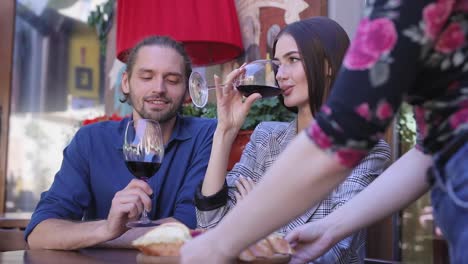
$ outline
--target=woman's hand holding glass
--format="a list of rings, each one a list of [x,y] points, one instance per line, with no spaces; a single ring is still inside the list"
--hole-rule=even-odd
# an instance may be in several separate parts
[[[278,86],[275,75],[278,65],[273,60],[256,60],[246,64],[242,65],[235,77],[231,81],[230,83],[223,84],[220,86],[232,86],[239,91],[243,96],[248,97],[255,93],[260,93],[263,98],[273,97],[281,94],[281,90]],[[215,86],[207,85],[206,81],[200,73],[193,71],[189,78],[189,91],[192,101],[196,106],[201,108],[205,106],[208,101],[208,91],[217,87]]]
[[[252,104],[262,96],[258,93],[253,93],[243,100],[243,95],[234,87],[233,82],[236,79],[245,71],[242,65],[239,69],[236,69],[227,75],[225,84],[220,84],[220,79],[217,75],[214,78],[216,88],[217,110],[218,128],[225,132],[232,132],[235,136],[243,124]]]

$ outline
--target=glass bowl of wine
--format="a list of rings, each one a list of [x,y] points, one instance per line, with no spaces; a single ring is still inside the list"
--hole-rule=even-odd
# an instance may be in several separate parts
[[[242,67],[242,71],[239,75],[233,82],[234,87],[243,95],[247,97],[254,93],[261,93],[262,98],[266,98],[278,96],[281,92],[281,89],[279,88],[275,78],[275,74],[277,71],[277,66],[272,60],[257,60],[249,63]],[[208,100],[208,91],[215,88],[215,86],[208,86],[205,80],[200,73],[194,71],[190,76],[189,81],[189,90],[192,101],[194,105],[200,108],[204,107]]]
[[[146,182],[156,174],[160,167],[164,156],[164,145],[162,131],[158,122],[150,119],[135,119],[128,122],[125,132],[123,147],[123,152],[126,166],[133,176]],[[143,210],[140,220],[127,223],[127,227],[138,227],[152,226],[157,225],[149,219],[147,210]]]

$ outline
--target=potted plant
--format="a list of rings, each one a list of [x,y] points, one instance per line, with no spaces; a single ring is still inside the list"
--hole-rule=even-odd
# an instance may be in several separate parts
[[[233,143],[228,164],[228,170],[231,170],[234,165],[240,158],[245,146],[248,142],[253,131],[258,124],[263,121],[282,121],[287,122],[292,121],[295,116],[295,114],[289,111],[281,104],[277,98],[268,98],[259,100],[254,103],[251,108],[242,127]],[[197,108],[191,104],[184,106],[182,113],[184,115],[211,118],[216,118],[216,104],[208,104],[203,108]]]

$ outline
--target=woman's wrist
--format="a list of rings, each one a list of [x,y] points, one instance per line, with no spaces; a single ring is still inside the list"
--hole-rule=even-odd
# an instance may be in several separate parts
[[[342,221],[344,219],[340,219],[340,217],[333,217],[338,215],[334,214],[336,215],[331,214],[320,221],[323,221],[325,232],[326,237],[330,240],[332,244],[335,244],[342,240],[346,235],[346,231],[347,223]]]
[[[223,141],[221,142],[228,144],[234,142],[235,139],[239,131],[239,129],[233,128],[229,128],[231,129],[220,127],[218,126],[215,131],[214,136],[214,137],[219,139]]]

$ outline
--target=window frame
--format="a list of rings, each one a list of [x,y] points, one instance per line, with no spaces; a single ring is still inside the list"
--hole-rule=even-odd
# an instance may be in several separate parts
[[[0,58],[3,58],[4,63],[0,64],[0,126],[0,215],[5,214],[6,183],[8,140],[10,104],[12,69],[14,34],[16,2],[15,0],[5,0],[0,2],[0,24],[2,25],[0,28],[0,35],[3,39],[0,43]]]

